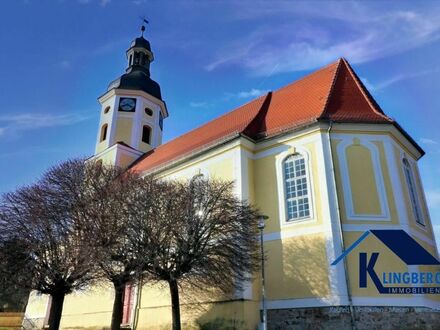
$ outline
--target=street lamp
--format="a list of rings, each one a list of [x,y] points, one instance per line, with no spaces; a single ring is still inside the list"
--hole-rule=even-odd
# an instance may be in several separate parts
[[[267,328],[267,311],[266,307],[265,286],[265,264],[264,247],[263,234],[265,226],[265,222],[268,218],[268,216],[262,215],[261,214],[258,218],[258,228],[260,231],[260,239],[261,257],[261,261],[262,283],[262,311],[261,318],[262,326],[262,330],[266,330]]]

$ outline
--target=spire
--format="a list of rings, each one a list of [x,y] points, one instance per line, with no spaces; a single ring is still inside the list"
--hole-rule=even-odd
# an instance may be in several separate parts
[[[154,58],[149,41],[144,38],[144,33],[146,29],[144,25],[149,23],[146,19],[142,17],[143,23],[146,23],[141,25],[141,36],[132,41],[130,48],[126,51],[127,56],[128,66],[125,72],[130,72],[136,70],[142,71],[150,77],[150,64],[154,59]]]
[[[146,28],[144,24],[145,22],[145,24],[149,24],[149,21],[145,19],[145,16],[140,17],[141,21],[142,19],[141,33],[141,37],[145,36],[144,35],[145,30]]]
[[[151,46],[149,41],[145,39],[143,35],[145,31],[145,25],[141,25],[141,35],[132,41],[129,48],[126,52],[127,60],[127,64],[126,73],[110,83],[107,90],[110,90],[116,88],[136,90],[141,90],[155,97],[162,101],[160,88],[159,84],[150,78],[150,63],[155,59],[151,50]],[[149,22],[143,18],[143,23],[147,23]]]

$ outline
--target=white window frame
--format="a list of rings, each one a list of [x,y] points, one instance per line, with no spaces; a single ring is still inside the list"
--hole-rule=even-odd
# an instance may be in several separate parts
[[[312,221],[316,221],[315,215],[316,213],[314,207],[314,187],[311,174],[310,155],[303,147],[295,147],[295,152],[287,151],[282,153],[277,156],[276,164],[278,188],[279,209],[280,227],[290,226]],[[304,159],[307,183],[307,194],[309,205],[309,215],[299,218],[290,220],[288,219],[287,204],[287,197],[285,175],[284,165],[286,159],[291,156],[299,156]]]
[[[407,158],[403,156],[402,160],[402,164],[408,193],[410,201],[412,207],[412,211],[415,221],[417,224],[425,227],[426,225],[421,205],[416,182],[415,179],[413,170],[411,164]]]

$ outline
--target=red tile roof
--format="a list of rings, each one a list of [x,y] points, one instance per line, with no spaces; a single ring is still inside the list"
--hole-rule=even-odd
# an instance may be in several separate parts
[[[375,123],[395,123],[392,119],[386,116],[364,86],[345,59],[339,59],[338,61],[320,69],[278,90],[264,95],[171,141],[160,146],[144,155],[132,165],[131,169],[135,171],[143,171],[152,169],[183,158],[215,144],[241,134],[256,140],[277,134],[293,128],[320,121]]]

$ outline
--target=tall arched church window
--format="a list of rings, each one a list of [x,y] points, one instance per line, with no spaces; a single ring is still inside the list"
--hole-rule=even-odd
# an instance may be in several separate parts
[[[101,129],[100,142],[105,141],[107,136],[107,132],[108,126],[107,124],[104,124]]]
[[[283,163],[283,170],[285,190],[286,216],[287,221],[294,221],[310,217],[311,202],[310,185],[308,178],[306,158],[299,154],[291,155],[286,158]]]
[[[163,116],[161,112],[159,112],[159,126],[162,131],[163,129]]]
[[[151,128],[149,126],[145,125],[143,126],[142,135],[142,142],[149,144],[150,144],[151,140]]]
[[[204,206],[203,208],[205,194],[204,194],[206,186],[203,183],[204,179],[205,181],[205,176],[200,173],[193,176],[190,181],[190,187],[193,199],[193,209],[196,215],[199,216],[203,216],[204,214]]]
[[[425,225],[419,202],[416,185],[411,167],[407,159],[405,157],[402,161],[406,180],[410,197],[413,212],[416,222],[422,225]]]

